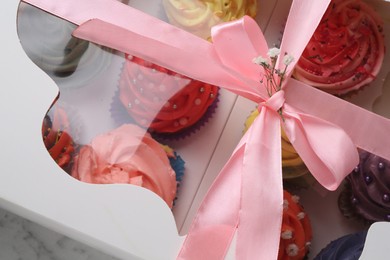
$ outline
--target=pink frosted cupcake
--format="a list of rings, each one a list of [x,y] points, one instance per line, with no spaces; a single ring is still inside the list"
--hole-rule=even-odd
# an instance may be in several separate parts
[[[153,191],[167,203],[169,207],[173,207],[173,202],[176,197],[177,185],[176,174],[170,163],[167,152],[173,155],[172,150],[167,149],[155,140],[147,133],[142,129],[136,125],[126,124],[107,133],[98,136],[93,139],[90,144],[82,147],[75,159],[74,165],[71,175],[78,180],[89,183],[100,184],[110,184],[117,183],[137,185]]]
[[[303,53],[294,71],[294,77],[301,81],[335,95],[343,95],[360,89],[374,80],[381,68],[385,52],[383,30],[383,21],[375,11],[368,5],[360,0],[333,0],[328,8],[315,32]]]

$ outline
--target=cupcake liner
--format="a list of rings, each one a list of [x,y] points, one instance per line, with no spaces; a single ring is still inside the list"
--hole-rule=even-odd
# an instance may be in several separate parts
[[[353,206],[352,199],[353,197],[351,189],[351,185],[347,182],[345,182],[342,190],[339,195],[338,200],[338,207],[343,216],[348,219],[354,221],[361,223],[368,226],[368,225],[372,224],[372,221],[369,221],[365,219],[359,214],[356,211],[355,207]]]
[[[174,152],[174,156],[173,157],[169,157],[169,159],[172,169],[175,171],[176,175],[176,180],[178,184],[178,188],[184,176],[185,170],[185,162],[182,158],[182,157],[177,154],[177,152]]]
[[[167,140],[180,140],[185,139],[196,133],[198,131],[202,129],[210,120],[212,118],[218,107],[219,99],[219,91],[218,93],[214,99],[213,103],[210,105],[202,117],[194,124],[178,132],[170,134],[168,134],[152,132],[151,135],[158,140],[162,141]]]
[[[178,155],[176,151],[174,152],[174,156],[170,156],[168,157],[172,168],[175,171],[176,175],[177,187],[176,196],[173,202],[173,206],[175,206],[175,203],[180,195],[180,185],[184,177],[185,171],[185,162],[182,158],[182,157]]]
[[[356,212],[356,210],[351,201],[353,196],[352,193],[351,189],[351,185],[349,183],[345,183],[342,191],[341,191],[337,201],[338,206],[340,211],[343,216],[349,220],[355,221],[365,226],[369,226],[372,222],[365,219],[360,215]]]
[[[362,253],[367,235],[367,231],[361,231],[356,233],[345,235],[336,239],[332,241],[324,248],[318,253],[314,260],[358,260]]]

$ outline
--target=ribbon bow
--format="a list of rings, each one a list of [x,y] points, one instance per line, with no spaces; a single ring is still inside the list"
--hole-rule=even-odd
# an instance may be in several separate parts
[[[216,75],[216,82],[227,74],[226,83],[218,86],[227,88],[260,104],[260,114],[238,145],[231,157],[211,187],[199,210],[179,255],[179,259],[222,259],[229,247],[232,238],[237,228],[237,259],[248,259],[255,257],[261,259],[277,259],[281,225],[283,197],[281,159],[280,116],[277,110],[283,105],[283,123],[287,135],[309,169],[321,184],[331,190],[336,189],[345,176],[358,164],[358,157],[355,145],[341,128],[324,120],[301,112],[289,105],[288,100],[284,101],[284,90],[277,92],[269,99],[264,87],[260,83],[261,68],[252,62],[253,58],[268,51],[268,47],[261,31],[253,19],[245,17],[237,21],[216,26],[212,30],[214,61],[224,71],[224,75]],[[133,54],[135,53],[159,64],[168,62],[144,52],[139,54],[135,44],[130,47],[115,45],[120,42],[125,43],[137,40],[133,34],[129,39],[121,39],[109,44],[104,40],[126,33],[103,22],[92,21],[81,26],[75,31],[74,35],[83,38]],[[322,1],[323,6],[307,4],[312,10],[301,10],[310,16],[313,21],[304,23],[317,24],[326,8],[328,1]],[[192,76],[192,70],[197,70],[190,58],[191,66],[186,67],[184,73],[177,68],[178,64],[162,64],[181,73]],[[306,45],[297,45],[293,50],[289,44],[289,53],[295,53],[298,58]],[[283,89],[295,84],[302,84],[297,81],[287,78]],[[294,0],[291,17],[296,16],[294,7],[304,1]],[[201,73],[206,74],[208,70],[203,61]],[[172,52],[172,57],[183,53]],[[344,158],[340,164],[340,152]],[[169,49],[165,48],[164,54],[169,53]],[[287,21],[286,32],[290,26]],[[149,45],[143,41],[142,46]],[[316,26],[312,26],[313,33]],[[161,52],[161,48],[155,49]]]
[[[222,63],[241,78],[241,82],[246,82],[242,90],[250,92],[253,100],[259,104],[260,114],[244,136],[229,160],[210,189],[199,210],[180,254],[180,259],[223,259],[223,258],[237,227],[237,259],[277,259],[283,205],[280,128],[280,123],[284,126],[286,134],[308,168],[322,185],[331,190],[336,189],[345,176],[359,163],[355,145],[341,128],[324,120],[301,112],[291,106],[285,98],[283,89],[300,82],[287,78],[282,90],[275,93],[268,99],[264,94],[265,86],[259,85],[260,72],[257,66],[251,63],[252,59],[260,54],[264,55],[268,49],[265,39],[253,20],[245,17],[238,21],[214,27],[212,31],[213,44]],[[308,41],[326,8],[326,1],[321,1],[322,6],[308,4],[305,18],[310,17],[308,23],[313,25],[306,37]],[[299,56],[306,44],[294,45],[290,41],[289,52]],[[294,1],[289,18],[298,16],[296,6],[303,1]],[[347,154],[345,163],[340,163],[341,154]],[[287,20],[286,33],[291,29],[291,20]],[[283,107],[283,121],[277,111]],[[282,54],[285,49],[285,40],[282,41]]]
[[[192,78],[222,87],[256,102],[259,106],[260,114],[238,144],[231,157],[214,182],[200,207],[178,257],[180,259],[223,259],[237,228],[237,247],[236,254],[238,259],[277,259],[281,226],[283,194],[282,181],[280,127],[282,125],[291,142],[315,178],[325,187],[331,190],[336,189],[342,180],[358,164],[358,157],[355,145],[389,159],[390,152],[373,139],[363,138],[366,129],[356,128],[356,123],[348,116],[353,113],[355,121],[366,120],[379,126],[369,130],[384,141],[390,128],[390,122],[369,112],[299,82],[288,76],[281,90],[269,98],[264,87],[260,82],[261,68],[251,62],[253,58],[267,53],[268,47],[262,32],[254,21],[247,16],[237,21],[216,26],[212,30],[213,44],[201,39],[113,0],[56,1],[50,0],[25,0],[36,6],[79,25],[74,34],[75,36],[140,57]],[[289,52],[297,61],[318,24],[330,1],[293,0],[281,46],[281,53]],[[318,105],[319,101],[330,106],[339,107],[341,116],[335,117]],[[283,121],[278,111],[281,107],[283,112]],[[79,8],[77,13],[73,12],[75,4]]]

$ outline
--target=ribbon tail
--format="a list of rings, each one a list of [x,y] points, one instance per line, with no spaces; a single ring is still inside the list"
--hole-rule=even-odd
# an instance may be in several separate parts
[[[282,54],[287,53],[295,58],[290,65],[289,73],[291,73],[293,68],[298,61],[307,44],[321,20],[331,0],[310,1],[302,0],[293,0],[291,8],[288,16],[280,49]],[[278,68],[282,68],[283,64],[278,60]]]
[[[238,224],[238,216],[240,201],[241,177],[240,173],[242,168],[243,155],[245,144],[237,148],[212,185],[202,203],[193,222],[177,259],[184,260],[215,259],[224,259],[230,245]]]
[[[367,151],[375,154],[390,161],[390,150],[388,144],[385,140],[388,140],[388,135],[390,131],[390,120],[339,98],[312,87],[293,79],[289,79],[289,84],[285,89],[286,99],[289,105],[307,114],[320,118],[340,127],[344,130],[356,146]],[[367,136],[374,137],[376,138],[367,138]]]
[[[283,206],[283,197],[281,157],[280,122],[278,114],[263,107],[262,112],[245,135],[229,160],[218,176],[208,192],[199,209],[177,259],[183,260],[194,259],[224,259],[233,237],[237,228],[237,246],[236,253],[237,259],[277,259],[279,246]]]
[[[282,183],[280,118],[276,111],[271,111],[267,108],[263,107],[258,117],[249,130],[248,142],[246,146],[244,158],[242,188],[242,193],[241,208],[239,217],[240,221],[237,236],[237,259],[277,259],[280,239],[280,232],[282,220],[283,204],[283,188]]]
[[[285,105],[285,115],[287,115],[285,122],[285,127],[286,133],[294,147],[299,154],[311,173],[323,186],[329,190],[336,190],[343,180],[354,168],[358,164],[359,159],[356,147],[352,141],[342,128],[329,122],[313,116],[299,112],[294,109],[289,105]]]

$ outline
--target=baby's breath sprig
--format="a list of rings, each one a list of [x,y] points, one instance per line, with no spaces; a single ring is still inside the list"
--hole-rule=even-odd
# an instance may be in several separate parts
[[[275,47],[268,50],[267,54],[268,58],[265,58],[261,56],[256,57],[252,61],[256,64],[262,66],[264,70],[264,77],[260,81],[261,84],[265,86],[266,89],[269,96],[270,97],[276,92],[280,91],[287,72],[288,66],[294,61],[294,57],[288,54],[289,53],[284,53],[282,61],[285,67],[281,70],[276,68],[277,61],[280,55],[280,49]],[[279,109],[279,114],[284,121],[282,110],[283,109]],[[263,81],[266,80],[266,82]]]
[[[264,70],[264,77],[260,81],[260,83],[264,84],[266,88],[268,94],[270,97],[274,93],[281,90],[282,85],[285,78],[288,67],[294,60],[292,56],[286,53],[285,53],[282,61],[284,65],[284,70],[276,69],[276,64],[278,59],[280,55],[280,49],[275,47],[270,49],[269,49],[267,54],[268,58],[265,58],[261,56],[256,57],[252,61],[256,64],[262,66]]]

